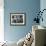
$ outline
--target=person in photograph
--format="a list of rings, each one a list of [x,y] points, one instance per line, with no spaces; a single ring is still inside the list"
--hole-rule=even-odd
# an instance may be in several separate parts
[[[16,21],[15,16],[12,16],[12,23],[16,23]]]
[[[20,22],[23,23],[23,16],[20,16]]]
[[[18,23],[23,23],[23,16],[21,14],[18,18]]]

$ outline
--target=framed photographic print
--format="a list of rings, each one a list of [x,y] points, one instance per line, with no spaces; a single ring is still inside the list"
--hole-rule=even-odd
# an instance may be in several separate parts
[[[27,14],[23,13],[10,13],[10,25],[25,25],[25,18],[26,20],[25,15]]]

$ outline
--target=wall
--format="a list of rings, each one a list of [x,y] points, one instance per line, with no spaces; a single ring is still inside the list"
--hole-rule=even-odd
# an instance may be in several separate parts
[[[44,27],[46,27],[46,10],[45,10],[45,12],[44,11],[42,16],[44,20],[43,20],[43,22],[42,21],[40,21],[40,25],[44,26]],[[46,9],[46,0],[42,0],[40,1],[40,8],[41,10]],[[46,35],[45,36],[46,36]],[[46,39],[46,38],[45,38]],[[45,41],[46,41],[46,40]],[[46,43],[46,42],[45,43]]]
[[[4,0],[4,39],[8,41],[17,41],[21,38],[25,36],[29,31],[31,31],[34,17],[36,17],[36,14],[34,14],[40,10],[40,0]],[[10,13],[14,12],[12,13],[21,12],[25,12],[26,14],[26,25],[22,26],[10,26]]]
[[[43,16],[43,23],[41,20],[40,25],[41,25],[46,27],[46,19],[45,21],[46,17],[46,10],[43,12],[42,18]],[[46,9],[46,4],[46,0],[41,0],[40,3],[40,7],[41,11],[44,9]]]

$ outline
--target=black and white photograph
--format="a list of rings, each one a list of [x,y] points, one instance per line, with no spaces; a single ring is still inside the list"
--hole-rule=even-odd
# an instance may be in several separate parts
[[[11,13],[10,16],[10,24],[13,25],[25,25],[25,13]]]

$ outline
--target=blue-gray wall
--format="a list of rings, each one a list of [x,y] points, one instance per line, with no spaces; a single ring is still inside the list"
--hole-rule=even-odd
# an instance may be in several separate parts
[[[43,12],[42,18],[43,16],[43,21],[44,22],[40,21],[40,25],[41,25],[45,27],[46,27],[46,10],[45,12]],[[46,9],[46,0],[41,0],[40,3],[40,10],[43,11],[41,10]],[[45,34],[45,38],[46,40],[46,36]],[[46,45],[46,41],[45,39],[45,43]]]
[[[42,18],[43,16],[43,21],[44,22],[40,21],[40,25],[45,26],[46,28],[46,10],[43,12]],[[46,0],[41,0],[40,3],[40,10],[43,11],[41,10],[46,9],[46,4]]]
[[[40,8],[40,0],[4,0],[4,27],[5,25],[4,30],[4,36],[5,40],[10,41],[17,41],[21,38],[25,36],[29,31],[31,31],[34,17],[36,17],[36,12],[38,12]],[[25,12],[26,14],[26,25],[24,26],[10,26],[10,13],[14,12],[12,13],[21,12]]]

